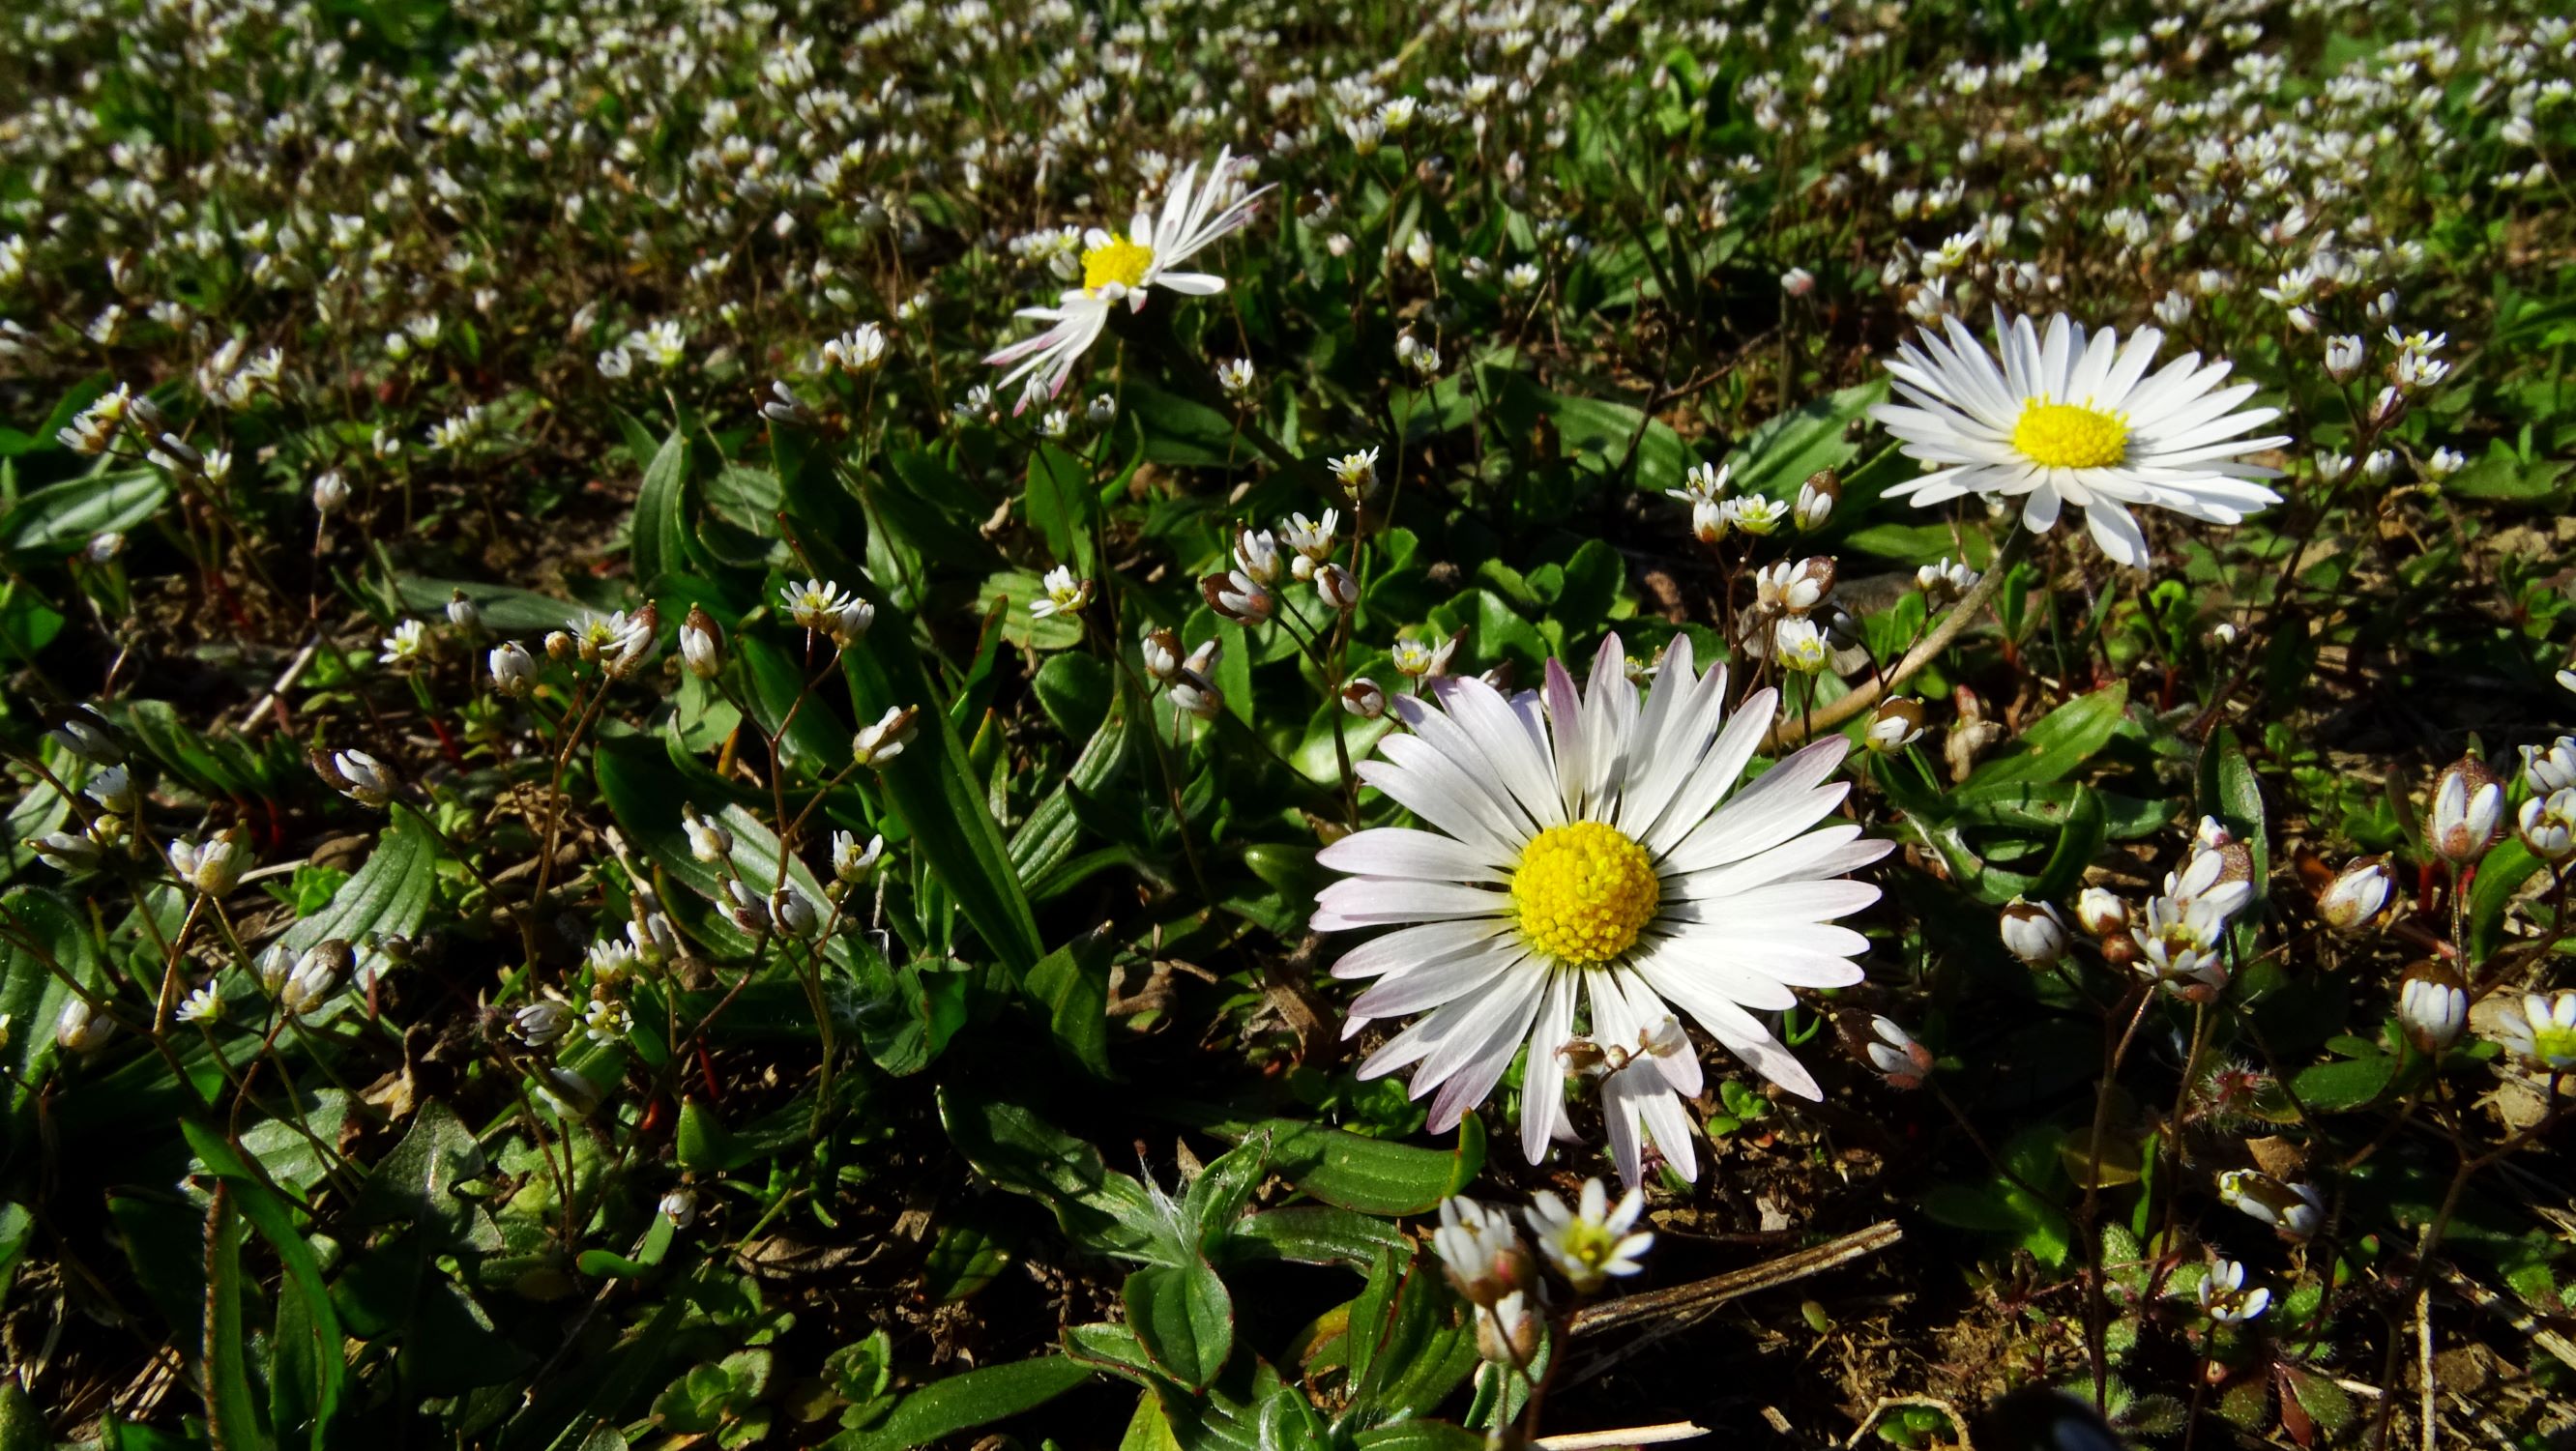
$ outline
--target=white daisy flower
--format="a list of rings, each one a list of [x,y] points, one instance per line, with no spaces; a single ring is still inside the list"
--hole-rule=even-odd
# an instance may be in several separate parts
[[[1639,1182],[1647,1139],[1687,1179],[1697,1163],[1681,1098],[1701,1092],[1701,1061],[1673,1019],[1676,1008],[1767,1078],[1806,1098],[1822,1098],[1815,1081],[1754,1014],[1792,1007],[1795,988],[1857,984],[1865,938],[1831,922],[1877,900],[1877,887],[1839,878],[1891,849],[1847,824],[1811,830],[1849,790],[1832,779],[1849,746],[1839,735],[1808,747],[1736,790],[1776,715],[1777,691],[1760,690],[1724,721],[1725,670],[1696,674],[1688,639],[1676,640],[1642,699],[1616,637],[1604,642],[1582,693],[1559,661],[1549,662],[1545,690],[1508,698],[1480,680],[1462,677],[1392,703],[1410,729],[1386,738],[1359,776],[1412,812],[1429,829],[1373,828],[1329,845],[1318,860],[1348,876],[1319,894],[1315,930],[1399,927],[1341,957],[1335,976],[1380,979],[1352,1005],[1346,1038],[1376,1018],[1421,1014],[1361,1066],[1363,1077],[1414,1067],[1413,1094],[1435,1094],[1430,1126],[1445,1131],[1488,1096],[1526,1042],[1530,1061],[1520,1117],[1524,1155],[1539,1163],[1553,1138],[1570,1137],[1561,1083],[1574,1055],[1609,1069],[1602,1090],[1614,1158],[1626,1183]]]
[[[1901,441],[1906,455],[1941,467],[1889,491],[1925,506],[1973,493],[2022,497],[2022,523],[2035,533],[2053,528],[2064,504],[2079,507],[2098,546],[2117,563],[2140,566],[2147,557],[2145,536],[2127,506],[2152,504],[2206,522],[2234,525],[2280,496],[2252,480],[2279,476],[2279,470],[2247,463],[2244,456],[2287,443],[2287,436],[2241,437],[2278,416],[2277,408],[2236,409],[2258,390],[2251,383],[2219,388],[2231,365],[2187,354],[2149,376],[2162,333],[2142,328],[2121,347],[2115,329],[2093,334],[2061,314],[2049,318],[2044,334],[2026,317],[2009,317],[1997,309],[2000,364],[1956,318],[1945,319],[1943,335],[1927,328],[1886,364],[1905,403],[1877,405],[1871,415]]]
[[[1079,358],[1098,340],[1116,303],[1141,311],[1149,291],[1157,287],[1185,295],[1209,296],[1224,290],[1225,280],[1208,273],[1175,270],[1193,256],[1250,221],[1267,186],[1246,193],[1239,164],[1223,148],[1200,185],[1199,165],[1186,166],[1165,193],[1160,215],[1139,209],[1124,235],[1094,227],[1085,233],[1081,256],[1082,286],[1062,292],[1056,306],[1021,309],[1018,316],[1051,323],[1043,332],[986,357],[987,364],[1011,369],[1001,380],[1005,387],[1026,377],[1049,398],[1061,390]],[[1030,399],[1023,393],[1019,408],[1024,409]]]

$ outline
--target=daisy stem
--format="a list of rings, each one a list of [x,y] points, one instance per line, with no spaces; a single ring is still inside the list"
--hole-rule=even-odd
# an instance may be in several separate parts
[[[2015,527],[1975,586],[1970,588],[1937,628],[1914,647],[1884,679],[1869,680],[1795,724],[1785,722],[1774,730],[1770,743],[1772,750],[1786,749],[1821,731],[1831,730],[1876,705],[1880,699],[1903,686],[1937,657],[1981,614],[2009,574],[2027,554],[2033,537],[2029,530]]]

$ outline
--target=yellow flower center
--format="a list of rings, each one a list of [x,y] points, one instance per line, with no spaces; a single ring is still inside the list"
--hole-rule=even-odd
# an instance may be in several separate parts
[[[1130,290],[1139,287],[1154,257],[1151,247],[1114,235],[1109,242],[1087,249],[1082,255],[1084,289],[1095,295],[1112,282]]]
[[[2042,467],[2076,469],[2104,467],[2120,463],[2125,457],[2128,426],[2122,417],[2086,406],[2049,402],[2041,398],[2028,403],[2011,436],[2014,449]]]
[[[1660,898],[1660,880],[1645,849],[1620,831],[1599,822],[1579,821],[1541,831],[1524,849],[1510,886],[1521,932],[1530,945],[1562,962],[1587,965],[1610,961],[1629,949],[1646,923],[1654,917]]]

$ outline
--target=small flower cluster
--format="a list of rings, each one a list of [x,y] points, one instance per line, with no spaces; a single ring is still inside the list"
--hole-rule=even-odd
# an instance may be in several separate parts
[[[1461,1196],[1444,1201],[1432,1240],[1449,1283],[1475,1308],[1479,1352],[1489,1363],[1525,1372],[1532,1366],[1547,1330],[1548,1287],[1538,1273],[1541,1262],[1579,1299],[1596,1294],[1613,1279],[1637,1275],[1655,1235],[1635,1228],[1644,1208],[1642,1190],[1630,1187],[1614,1205],[1599,1179],[1588,1179],[1572,1207],[1550,1191],[1540,1190],[1522,1213],[1527,1239],[1509,1211]]]

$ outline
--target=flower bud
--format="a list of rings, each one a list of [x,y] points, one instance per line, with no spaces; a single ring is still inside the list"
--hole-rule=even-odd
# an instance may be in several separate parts
[[[728,877],[724,883],[728,901],[724,905],[727,916],[739,930],[754,936],[763,936],[773,931],[776,925],[768,899],[737,877]]]
[[[1812,474],[1802,485],[1793,507],[1793,520],[1797,529],[1803,532],[1814,532],[1828,522],[1839,500],[1842,486],[1838,474],[1829,467]]]
[[[698,1207],[698,1198],[694,1189],[684,1185],[669,1190],[658,1200],[657,1211],[671,1220],[676,1229],[687,1229],[694,1220]]]
[[[2078,922],[2086,932],[2098,939],[2124,936],[2129,929],[2129,909],[2123,900],[2105,888],[2089,887],[2080,894],[2075,905],[2075,914]]]
[[[383,807],[397,788],[391,770],[367,752],[353,750],[331,753],[314,750],[308,753],[308,758],[316,773],[327,785],[365,806]]]
[[[1345,613],[1355,609],[1359,601],[1359,587],[1356,578],[1346,569],[1337,563],[1328,562],[1314,567],[1314,577],[1318,595],[1329,608]]]
[[[1174,705],[1183,711],[1202,720],[1213,719],[1223,710],[1223,693],[1205,676],[1194,670],[1186,668],[1169,683],[1169,692]]]
[[[879,720],[859,730],[853,740],[853,758],[859,765],[881,767],[900,755],[916,734],[916,711],[910,707],[890,707]]]
[[[2054,906],[2046,903],[2031,903],[2016,897],[2001,913],[2001,935],[2006,948],[2025,964],[2034,968],[2052,965],[2065,957],[2071,936],[2062,916]]]
[[[66,1000],[56,1022],[55,1039],[58,1046],[65,1051],[86,1055],[97,1051],[112,1036],[115,1026],[113,1020],[95,1011],[86,999],[76,995]]]
[[[1925,714],[1921,701],[1892,696],[1877,706],[1863,739],[1864,746],[1874,753],[1889,754],[1913,744],[1923,734]]]
[[[713,680],[723,667],[724,637],[719,626],[700,606],[692,605],[680,629],[680,644],[684,663],[690,674],[701,680]]]
[[[549,999],[536,1002],[520,1008],[510,1018],[510,1033],[531,1048],[544,1048],[559,1040],[573,1023],[575,1016],[566,1004]]]
[[[317,477],[312,485],[311,500],[317,512],[326,515],[332,514],[345,505],[351,494],[350,488],[343,474],[337,470],[328,470]]]
[[[1376,720],[1385,713],[1388,703],[1385,692],[1369,677],[1356,677],[1345,686],[1341,693],[1341,705],[1349,713],[1362,719]]]
[[[729,861],[734,839],[727,829],[702,817],[693,805],[683,804],[681,809],[683,826],[693,857],[701,863],[712,865]]]
[[[95,765],[105,766],[119,764],[125,759],[124,752],[103,720],[82,707],[67,717],[48,734],[56,745],[73,756]]]
[[[781,931],[798,938],[809,937],[820,923],[814,904],[802,893],[790,885],[783,884],[770,895],[769,906],[771,915]]]
[[[567,631],[555,630],[544,636],[543,647],[549,658],[559,663],[568,663],[580,655],[579,645]]]
[[[281,1008],[289,1014],[302,1014],[319,1005],[340,983],[354,966],[355,954],[347,939],[331,938],[316,944],[301,955],[276,994]]]
[[[479,632],[483,624],[480,608],[461,590],[452,590],[450,599],[444,609],[452,627],[468,634]]]
[[[1893,1020],[1877,1015],[1870,1020],[1871,1037],[1863,1044],[1866,1058],[1891,1087],[1901,1090],[1920,1089],[1936,1067],[1933,1055]]]
[[[2504,798],[2502,786],[2479,760],[2466,756],[2446,769],[2435,782],[2426,831],[2428,849],[2457,869],[2473,864],[2490,849],[2502,825]]]
[[[229,894],[237,883],[247,855],[236,850],[235,844],[228,836],[200,844],[184,839],[174,842],[169,849],[169,864],[182,883],[207,896],[221,897]]]
[[[2398,1017],[2406,1035],[2421,1052],[2437,1055],[2457,1041],[2466,1029],[2469,1001],[2464,981],[2456,970],[2444,963],[2428,960],[2411,964],[2402,975],[2399,984]]]
[[[2339,932],[2358,933],[2375,924],[2391,899],[2395,881],[2383,856],[2360,858],[2342,870],[2319,898],[2319,915],[2330,927]]]
[[[1141,644],[1143,664],[1148,677],[1160,683],[1169,683],[1181,668],[1182,653],[1179,637],[1170,629],[1155,628],[1145,631]]]
[[[2231,1170],[2218,1176],[2218,1189],[2222,1202],[2273,1228],[2286,1239],[2301,1240],[2309,1239],[2323,1226],[2325,1205],[2321,1193],[2309,1184],[2291,1184],[2253,1170]]]
[[[1476,1312],[1477,1345],[1480,1356],[1497,1366],[1526,1367],[1538,1351],[1542,1329],[1540,1317],[1531,1312],[1527,1292],[1515,1291],[1488,1307],[1480,1307]]]
[[[538,668],[534,657],[518,642],[512,641],[493,648],[487,656],[494,688],[502,695],[522,698],[531,691],[536,681]]]

